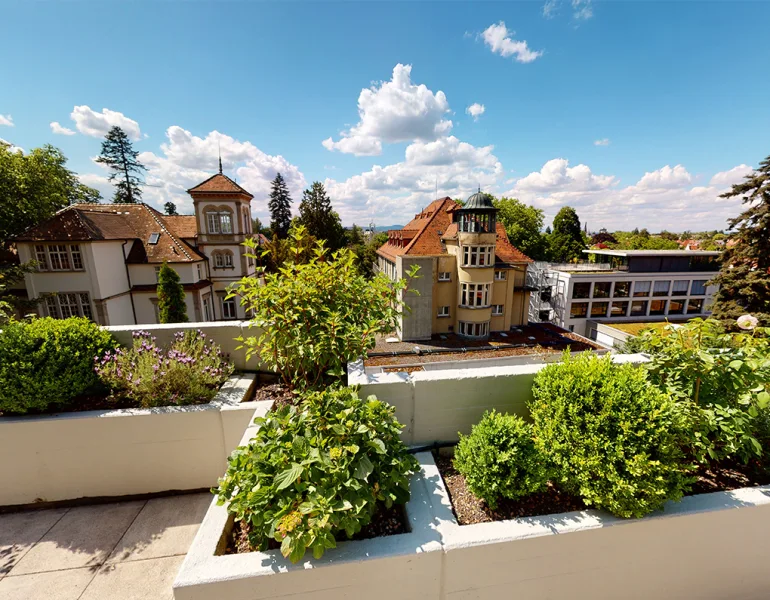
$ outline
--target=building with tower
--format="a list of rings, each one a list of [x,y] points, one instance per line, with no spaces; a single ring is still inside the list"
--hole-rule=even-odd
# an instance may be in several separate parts
[[[237,298],[227,298],[227,287],[244,277],[255,276],[256,262],[247,256],[242,242],[252,234],[251,194],[223,173],[220,160],[219,172],[189,190],[195,209],[195,215],[167,216],[145,204],[75,204],[60,211],[50,219],[15,238],[20,261],[37,260],[37,271],[26,275],[25,282],[29,299],[40,299],[37,309],[40,315],[58,318],[85,316],[102,325],[150,324],[159,322],[156,287],[159,268],[165,261],[178,273],[184,288],[188,316],[191,321],[206,321],[244,319],[247,315]]]
[[[401,229],[388,231],[388,240],[378,251],[377,270],[394,279],[403,278],[413,265],[420,266],[419,277],[409,284],[420,294],[405,293],[404,300],[409,308],[401,318],[398,335],[404,340],[426,339],[437,334],[455,333],[468,338],[485,338],[493,331],[505,331],[528,322],[529,289],[526,284],[526,274],[530,259],[511,245],[503,225],[495,220],[497,211],[490,197],[479,190],[462,205],[448,197],[434,201]]]

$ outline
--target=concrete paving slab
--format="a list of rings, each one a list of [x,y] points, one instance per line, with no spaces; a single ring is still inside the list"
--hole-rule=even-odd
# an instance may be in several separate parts
[[[167,557],[107,564],[101,568],[83,594],[79,600],[170,600],[173,596],[172,585],[185,556]]]
[[[212,499],[210,492],[153,499],[148,501],[108,559],[108,563],[138,560],[186,554]]]
[[[9,572],[12,568],[29,550],[36,543],[67,513],[68,509],[64,508],[15,513],[0,515],[0,579]]]
[[[43,573],[36,573],[18,576],[7,576],[0,580],[0,597],[4,600],[77,600],[94,577],[93,571],[89,568],[82,568],[60,571],[55,571]],[[107,596],[102,600],[106,600]]]
[[[119,503],[78,507],[70,509],[31,550],[26,553],[11,570],[10,576],[84,567],[90,567],[95,570],[105,561],[145,504],[145,500]]]

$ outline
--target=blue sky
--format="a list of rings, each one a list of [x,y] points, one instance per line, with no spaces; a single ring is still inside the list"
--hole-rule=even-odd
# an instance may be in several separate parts
[[[0,137],[26,150],[49,142],[61,148],[84,181],[110,194],[103,169],[92,162],[106,128],[119,123],[131,133],[148,169],[146,201],[158,205],[173,199],[184,212],[192,209],[184,190],[214,171],[220,146],[226,171],[254,194],[253,212],[264,219],[269,182],[279,169],[288,179],[296,202],[312,180],[324,181],[344,223],[402,224],[438,195],[467,196],[478,185],[491,193],[512,195],[543,209],[549,220],[562,205],[573,205],[591,228],[703,229],[724,227],[725,218],[737,213],[740,204],[717,197],[770,152],[770,78],[763,73],[770,57],[770,39],[766,34],[770,2],[599,2],[587,0],[553,0],[536,2],[412,3],[109,2],[5,3],[0,29],[5,48],[18,51],[0,64]]]

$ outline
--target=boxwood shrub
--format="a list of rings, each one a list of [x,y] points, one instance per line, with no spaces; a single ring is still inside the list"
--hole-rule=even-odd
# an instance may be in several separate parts
[[[10,414],[45,411],[69,402],[81,395],[101,391],[101,385],[94,369],[94,357],[116,348],[117,344],[111,334],[85,318],[72,318],[60,320],[49,318],[40,318],[26,322],[12,321],[2,326],[0,337],[0,412]]]
[[[516,415],[499,414],[493,410],[484,414],[480,422],[473,427],[469,436],[461,436],[455,451],[454,465],[463,476],[469,489],[478,497],[484,500],[494,510],[500,498],[516,499],[544,490],[548,475],[543,456],[533,440],[532,426]]]
[[[692,481],[683,450],[689,438],[687,421],[672,399],[650,384],[643,369],[631,364],[614,365],[609,356],[601,358],[587,353],[576,358],[565,355],[563,363],[549,365],[538,373],[533,383],[533,400],[530,407],[538,446],[554,465],[558,480],[567,491],[581,496],[586,503],[621,517],[640,517],[663,506],[666,501],[680,499]]]
[[[250,546],[265,551],[271,539],[281,544],[281,553],[295,563],[309,550],[319,559],[327,549],[336,547],[336,538],[342,535],[352,537],[370,522],[378,503],[390,506],[407,502],[409,498],[409,476],[419,468],[416,459],[408,453],[399,436],[402,427],[394,417],[394,408],[370,396],[364,401],[351,388],[305,393],[300,407],[285,406],[255,421],[260,427],[255,437],[247,446],[236,449],[229,459],[227,472],[214,490],[220,504],[228,503],[228,509],[237,519],[248,522]]]

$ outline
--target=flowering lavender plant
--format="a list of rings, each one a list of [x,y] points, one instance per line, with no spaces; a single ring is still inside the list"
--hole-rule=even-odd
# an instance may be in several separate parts
[[[112,391],[113,397],[130,399],[145,407],[197,404],[209,402],[233,370],[216,344],[209,340],[202,331],[187,331],[175,333],[173,342],[166,350],[156,345],[156,338],[146,331],[133,332],[134,346],[129,349],[121,348],[94,358],[96,374]]]

